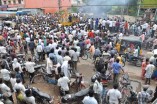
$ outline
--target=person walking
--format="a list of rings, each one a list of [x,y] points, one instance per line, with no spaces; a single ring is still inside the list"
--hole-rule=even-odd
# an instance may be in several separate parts
[[[34,76],[34,72],[35,72],[34,68],[35,64],[34,62],[31,62],[31,58],[28,59],[28,62],[25,63],[26,70],[28,71],[30,79],[30,83],[31,81]]]
[[[143,63],[142,61],[142,66],[141,77],[143,81],[144,79],[144,75],[145,77],[146,69],[145,71],[147,64],[148,66],[149,61],[148,57]]]
[[[101,80],[102,79],[98,78],[97,79],[94,83],[93,87],[94,93],[94,95],[98,103],[98,104],[102,104],[102,102],[101,95],[103,90],[103,86],[101,82]]]
[[[77,64],[79,60],[79,53],[78,55],[77,50],[78,49],[74,48],[74,53],[72,55],[73,68],[76,72],[77,70]]]
[[[155,65],[154,67],[153,62],[150,62],[145,69],[146,71],[145,75],[146,81],[145,79],[145,84],[149,84],[150,86],[150,83],[151,77],[155,68]]]
[[[111,89],[107,92],[107,96],[109,103],[110,104],[120,104],[120,99],[122,98],[122,94],[121,93],[118,89],[118,84],[114,84],[112,89]]]
[[[86,96],[85,96],[82,102],[84,103],[82,104],[98,104],[97,100],[94,98],[94,91],[92,90],[90,90],[88,94],[90,95]]]
[[[64,73],[62,73],[61,72],[60,77],[58,80],[58,86],[61,88],[58,88],[62,91],[61,92],[65,92],[65,94],[68,94],[69,92],[69,85],[70,81],[68,77],[64,76]],[[63,93],[60,94],[62,95]]]
[[[144,85],[143,87],[143,91],[139,92],[138,95],[138,104],[148,104],[150,94],[149,96],[149,93],[147,91],[147,90],[149,86],[148,85]]]
[[[122,70],[124,74],[124,70],[119,62],[119,59],[116,59],[116,63],[115,61],[112,66],[113,72],[113,82],[116,83],[118,82],[118,78],[119,76],[120,70]]]

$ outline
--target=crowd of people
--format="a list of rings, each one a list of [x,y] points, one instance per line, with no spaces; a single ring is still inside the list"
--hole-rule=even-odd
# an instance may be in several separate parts
[[[113,73],[113,89],[111,89],[107,92],[107,96],[110,104],[119,104],[122,97],[122,95],[118,88],[118,82],[121,69],[124,73],[124,69],[121,64],[121,56],[115,57],[116,50],[114,47],[114,42],[109,40],[108,36],[112,33],[117,33],[117,37],[123,37],[124,34],[128,34],[132,33],[136,35],[141,35],[143,31],[147,35],[151,35],[153,38],[157,25],[155,24],[152,26],[147,23],[141,24],[138,22],[132,24],[128,22],[123,19],[116,18],[106,19],[95,19],[91,18],[84,20],[80,16],[80,23],[76,23],[71,26],[62,26],[58,21],[58,17],[55,15],[49,15],[33,16],[34,15],[17,16],[9,20],[16,23],[15,27],[4,25],[2,32],[2,38],[0,42],[0,52],[3,53],[2,57],[0,74],[1,73],[0,83],[1,95],[4,99],[4,104],[12,104],[16,102],[13,99],[14,92],[17,100],[19,104],[23,104],[28,103],[33,104],[37,104],[34,97],[31,94],[31,90],[26,88],[24,84],[26,83],[28,79],[25,78],[25,71],[29,74],[29,81],[31,82],[35,74],[35,70],[34,66],[38,63],[45,63],[46,67],[45,71],[49,77],[53,77],[57,80],[60,91],[69,94],[70,88],[69,84],[72,74],[79,73],[78,67],[78,63],[81,61],[79,57],[83,56],[86,48],[90,54],[91,59],[95,61],[98,56],[104,57],[102,56],[108,55],[111,57],[103,67],[105,66],[105,68],[100,68],[100,65],[95,69],[100,72],[105,72],[108,70]],[[94,81],[92,90],[89,91],[89,96],[87,96],[82,100],[83,104],[103,104],[102,91],[103,93],[103,85],[100,78],[98,78]],[[155,67],[152,62],[147,59],[146,58],[146,62],[143,62],[142,67],[142,78],[146,77],[146,80],[145,84],[150,84],[150,80],[152,73],[152,71]],[[144,90],[138,94],[138,104],[146,104],[150,95],[146,92],[147,88],[144,88]],[[17,58],[18,53],[27,55],[27,59],[24,63],[24,68]],[[106,47],[103,53],[99,47],[104,45],[104,43]],[[7,59],[9,55],[10,59],[10,63]],[[152,28],[152,32],[150,32]],[[156,97],[156,95],[153,96]]]

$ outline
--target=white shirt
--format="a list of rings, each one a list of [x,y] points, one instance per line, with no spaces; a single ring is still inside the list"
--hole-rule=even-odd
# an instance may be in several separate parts
[[[20,89],[21,91],[25,92],[26,89],[25,88],[23,84],[21,83],[15,83],[14,87],[13,88],[15,93],[16,89]]]
[[[115,89],[110,89],[107,94],[108,97],[109,95],[109,103],[112,104],[119,104],[119,100],[117,100],[122,98],[122,96],[119,90]]]
[[[70,41],[70,43],[73,39],[73,35],[71,34],[69,34],[68,37]]]
[[[0,47],[0,53],[7,53],[6,48],[7,47],[1,46]]]
[[[148,64],[146,68],[144,69],[146,70],[145,77],[147,78],[151,78],[153,72],[155,68],[156,67],[152,64]]]
[[[148,23],[146,23],[142,25],[143,30],[144,29],[148,28]]]
[[[134,54],[135,57],[138,57],[138,49],[135,49]]]
[[[153,26],[153,30],[156,31],[157,29],[157,25],[155,23]]]
[[[17,39],[20,40],[21,38],[21,36],[19,35],[17,35]]]
[[[154,51],[153,49],[153,54],[156,55],[157,55],[157,49],[155,49]]]
[[[35,97],[33,96],[29,96],[31,97],[25,97],[25,100],[31,104],[36,104],[35,99]]]
[[[26,62],[25,65],[26,69],[29,73],[33,73],[35,71],[34,68],[35,63],[33,62]]]
[[[3,79],[3,80],[8,81],[10,80],[10,72],[6,69],[1,69],[0,72]]]
[[[97,100],[93,97],[87,96],[85,97],[84,98],[82,102],[84,103],[82,104],[98,104]]]
[[[112,26],[115,27],[116,25],[116,21],[112,21]]]
[[[1,91],[3,94],[6,93],[10,96],[11,96],[11,90],[10,89],[6,84],[2,83],[1,85],[0,83],[0,87]]]
[[[10,78],[10,80],[12,87],[13,88],[16,82],[16,78]]]
[[[69,78],[64,76],[64,77],[59,78],[58,81],[58,86],[59,86],[65,91],[69,91],[69,88],[68,83],[70,82]]]
[[[102,26],[105,26],[106,24],[106,20],[103,20],[102,22]]]
[[[47,67],[46,68],[47,74],[52,74],[52,70],[53,64],[51,60],[49,59],[51,58],[47,58]]]
[[[42,46],[43,45],[38,45],[36,49],[38,53],[39,52],[42,52],[43,51]]]
[[[120,40],[123,36],[123,33],[120,33],[119,36]]]
[[[66,56],[62,59],[65,61],[70,61],[72,59],[68,56]]]
[[[96,80],[94,83],[93,87],[94,93],[101,94],[103,89],[102,83],[101,83]]]
[[[109,27],[112,27],[113,26],[112,21],[109,21]]]
[[[53,44],[52,42],[52,48],[56,49],[57,45],[58,44],[54,42]]]
[[[16,63],[14,63],[12,64],[13,68],[13,69],[15,72],[15,68],[19,68],[19,71],[20,73],[23,72],[21,66],[17,61]]]
[[[26,37],[26,42],[29,43],[30,41],[30,37]]]
[[[66,77],[70,78],[70,74],[68,68],[68,61],[64,61],[61,67],[61,72],[63,72]]]

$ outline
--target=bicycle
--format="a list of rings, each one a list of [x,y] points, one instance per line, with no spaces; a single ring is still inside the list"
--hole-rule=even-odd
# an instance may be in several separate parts
[[[57,80],[50,78],[49,75],[43,72],[39,73],[41,74],[37,74],[32,78],[31,83],[32,85],[33,82],[38,83],[47,83],[55,85],[57,85]]]
[[[83,81],[83,77],[82,74],[78,73],[76,73],[76,77],[72,78],[71,79],[70,87],[74,87],[78,89],[76,90],[79,91],[84,87],[85,89],[85,85],[81,82]]]
[[[121,85],[120,88],[122,89],[120,89],[122,96],[121,102],[124,103],[127,101],[127,97],[130,96],[130,90],[131,92],[133,88],[132,87],[130,84],[131,83],[129,77],[129,75],[128,74],[124,74],[122,77],[122,80],[119,81],[119,85]]]

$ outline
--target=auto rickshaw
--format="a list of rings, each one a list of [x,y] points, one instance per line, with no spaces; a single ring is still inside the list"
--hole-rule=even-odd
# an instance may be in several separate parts
[[[120,53],[125,60],[125,62],[128,61],[130,63],[134,64],[136,66],[140,67],[142,63],[143,59],[141,47],[142,45],[142,41],[140,37],[133,36],[129,36],[129,37],[124,36],[123,38],[119,39],[118,40],[116,46],[116,50],[117,48],[118,53]],[[133,55],[135,50],[135,49],[139,50],[137,51],[138,53],[138,57],[136,57]]]
[[[127,51],[134,51],[132,50],[138,46],[140,47],[140,55],[142,53],[141,49],[142,41],[140,37],[134,36],[125,36],[122,38],[117,40],[116,45],[115,49],[116,48],[118,52],[118,53],[122,53],[122,54],[126,52]],[[127,49],[130,48],[129,50]]]

